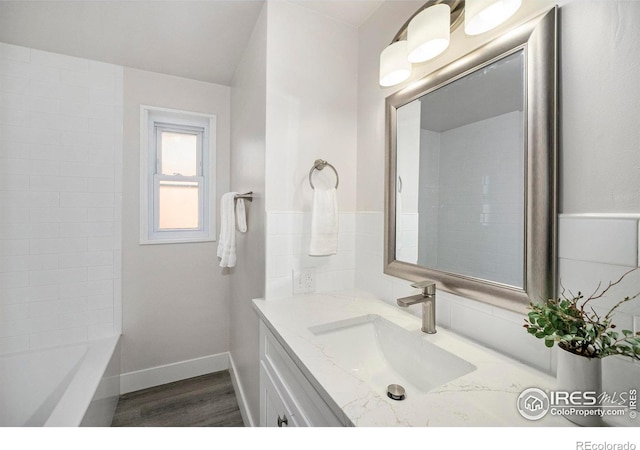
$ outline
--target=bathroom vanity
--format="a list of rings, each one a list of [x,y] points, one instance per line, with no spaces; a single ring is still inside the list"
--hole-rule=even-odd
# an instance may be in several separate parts
[[[439,327],[436,334],[422,334],[420,319],[365,292],[350,292],[306,295],[277,300],[254,300],[254,306],[260,317],[260,426],[572,426],[566,419],[548,414],[540,420],[533,421],[522,418],[517,409],[518,396],[527,388],[553,389],[555,378]],[[400,384],[405,388],[406,398],[399,401],[386,396],[389,384]]]

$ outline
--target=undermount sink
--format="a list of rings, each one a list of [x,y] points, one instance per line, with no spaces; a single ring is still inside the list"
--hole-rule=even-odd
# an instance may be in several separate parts
[[[387,385],[398,384],[404,387],[407,397],[423,394],[475,370],[476,366],[427,341],[424,334],[413,333],[377,315],[365,315],[349,319],[315,326],[308,328],[316,337],[316,343],[321,346],[323,353],[336,364],[351,372],[356,377],[369,384],[372,389],[386,396]]]

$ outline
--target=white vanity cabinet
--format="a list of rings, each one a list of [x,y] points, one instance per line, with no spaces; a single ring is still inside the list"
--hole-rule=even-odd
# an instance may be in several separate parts
[[[260,426],[270,427],[315,426],[346,426],[331,410],[264,323],[260,321]]]

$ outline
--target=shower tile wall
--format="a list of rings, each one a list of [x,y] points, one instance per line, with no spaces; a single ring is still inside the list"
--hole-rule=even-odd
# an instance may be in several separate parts
[[[120,226],[122,139],[122,67],[0,43],[0,354],[78,342],[109,336],[120,331]]]

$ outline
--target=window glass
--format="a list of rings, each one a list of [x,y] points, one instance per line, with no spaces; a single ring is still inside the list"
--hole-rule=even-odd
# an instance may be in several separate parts
[[[195,134],[161,131],[161,173],[165,175],[171,175],[194,176],[198,175],[198,151],[198,136]]]
[[[200,187],[198,182],[159,181],[159,230],[178,229],[198,229],[200,225],[199,222],[199,205]]]

